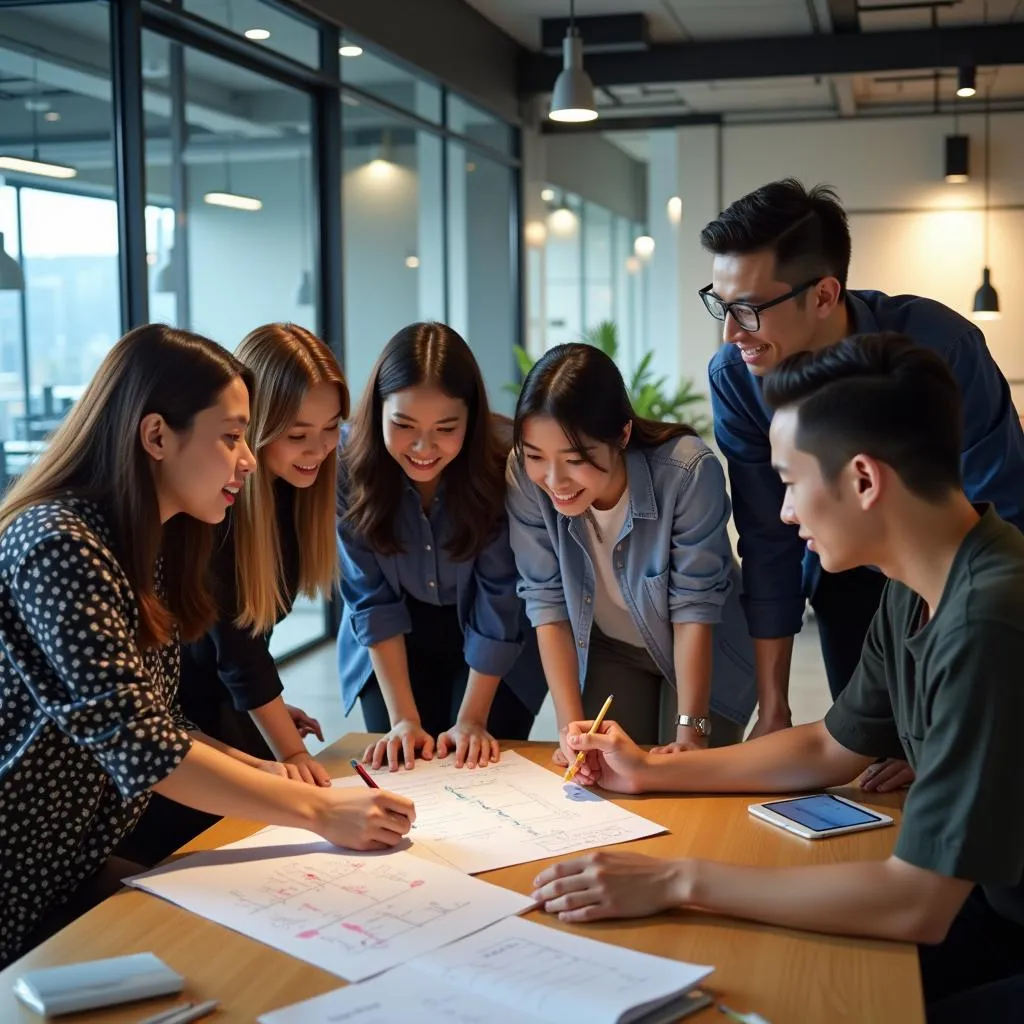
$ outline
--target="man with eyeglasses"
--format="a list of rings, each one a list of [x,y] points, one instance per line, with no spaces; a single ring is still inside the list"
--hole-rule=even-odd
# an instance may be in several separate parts
[[[833,574],[823,572],[813,547],[802,542],[797,528],[779,519],[784,487],[771,467],[769,433],[771,414],[761,395],[762,377],[793,352],[818,350],[852,334],[897,331],[938,352],[950,364],[961,390],[964,412],[963,478],[965,492],[973,502],[992,502],[1000,516],[1024,530],[1024,438],[1006,380],[995,364],[978,327],[944,305],[924,297],[846,290],[851,244],[846,215],[834,190],[820,185],[808,190],[794,178],[767,184],[733,203],[701,232],[702,246],[713,255],[712,282],[699,292],[707,311],[723,323],[723,345],[709,364],[709,378],[716,439],[728,462],[735,522],[739,537],[747,621],[755,644],[760,712],[752,736],[764,735],[791,724],[788,695],[793,636],[800,630],[806,599],[814,607],[830,691],[835,699],[853,675],[886,578],[866,567]],[[914,778],[908,767],[896,762],[877,766],[863,787],[887,791]]]

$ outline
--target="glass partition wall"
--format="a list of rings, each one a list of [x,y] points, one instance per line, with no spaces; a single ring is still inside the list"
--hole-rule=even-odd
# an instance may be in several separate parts
[[[394,331],[417,319],[444,319],[465,335],[479,358],[497,408],[508,405],[502,387],[514,377],[513,342],[519,340],[518,130],[368,43],[279,0],[68,0],[27,0],[2,13],[0,35],[0,486],[19,474],[41,449],[119,334],[141,322],[161,321],[200,331],[232,349],[251,328],[273,320],[292,320],[317,331],[338,353],[357,401],[377,354]],[[302,600],[275,632],[272,650],[281,658],[322,640],[334,630],[337,608]]]

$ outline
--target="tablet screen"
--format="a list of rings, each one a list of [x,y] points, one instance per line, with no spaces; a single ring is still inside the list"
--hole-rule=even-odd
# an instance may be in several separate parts
[[[828,794],[821,794],[802,798],[766,803],[765,807],[814,831],[822,832],[841,827],[875,822],[881,820],[878,816],[845,803]]]

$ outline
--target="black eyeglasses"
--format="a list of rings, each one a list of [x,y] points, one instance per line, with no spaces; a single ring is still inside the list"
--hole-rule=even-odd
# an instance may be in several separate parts
[[[825,277],[818,277],[803,284],[772,300],[757,305],[745,302],[726,302],[712,293],[713,283],[699,290],[699,295],[707,311],[718,320],[725,321],[730,313],[739,327],[748,332],[757,332],[760,328],[760,312],[792,299],[818,284]]]

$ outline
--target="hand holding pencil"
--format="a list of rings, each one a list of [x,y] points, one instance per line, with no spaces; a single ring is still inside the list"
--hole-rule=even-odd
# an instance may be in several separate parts
[[[574,761],[570,764],[563,777],[566,782],[572,781],[578,771],[583,764],[586,758],[586,751],[579,751]],[[593,723],[589,731],[590,736],[596,734],[600,728],[611,705],[613,695],[609,694],[605,702]]]

